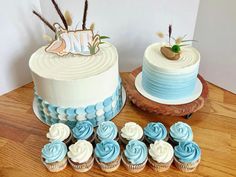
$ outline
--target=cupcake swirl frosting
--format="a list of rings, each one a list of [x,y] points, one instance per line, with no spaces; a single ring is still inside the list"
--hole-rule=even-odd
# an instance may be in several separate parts
[[[182,122],[178,122],[176,123],[170,127],[170,135],[173,139],[174,140],[177,142],[188,141],[192,141],[193,139],[193,135],[191,127],[187,124]]]
[[[46,135],[49,140],[49,141],[58,140],[63,141],[69,137],[70,135],[70,128],[66,125],[62,123],[55,123],[57,124],[53,124],[49,129],[49,131]]]
[[[93,133],[94,130],[93,127],[92,123],[88,121],[80,121],[82,122],[78,122],[74,128],[72,130],[74,137],[79,140],[86,140],[90,138]]]
[[[132,164],[140,164],[144,162],[147,158],[147,149],[146,145],[142,142],[138,140],[131,140],[126,146],[124,153],[124,154],[128,161]]]
[[[42,153],[42,157],[44,158],[46,163],[49,163],[58,162],[62,160],[63,160],[67,153],[67,146],[62,142],[58,140],[54,140],[56,141],[52,141],[52,142],[45,145],[44,146],[41,153]]]
[[[141,127],[137,124],[133,122],[130,122],[126,123],[124,127],[121,130],[121,136],[126,139],[129,140],[137,140],[141,139],[143,135],[143,131]]]
[[[195,142],[191,141],[186,141],[184,142],[180,142],[178,146],[175,146],[175,157],[177,157],[177,159],[181,162],[186,163],[193,162],[197,161],[200,157],[201,156],[201,152],[200,148]]]
[[[120,147],[117,141],[108,139],[106,140],[102,140],[100,143],[96,144],[95,153],[96,157],[98,158],[100,162],[108,163],[113,161],[119,156],[120,152]]]
[[[67,153],[69,158],[74,162],[83,163],[89,160],[90,156],[91,157],[93,153],[93,147],[91,143],[85,140],[78,140],[76,143],[69,146],[69,152]]]
[[[97,135],[100,140],[111,139],[115,139],[117,137],[117,133],[118,131],[117,127],[114,123],[110,121],[105,121],[107,122],[103,122],[100,124],[99,125],[97,129]]]
[[[149,154],[153,160],[157,161],[159,163],[166,163],[170,161],[173,157],[174,156],[174,152],[173,148],[169,143],[162,140],[158,141],[154,141],[156,142],[154,144],[150,144]]]
[[[157,140],[164,140],[167,136],[167,131],[165,127],[162,123],[158,122],[152,122],[148,124],[144,129],[144,133],[147,138],[153,142]]]

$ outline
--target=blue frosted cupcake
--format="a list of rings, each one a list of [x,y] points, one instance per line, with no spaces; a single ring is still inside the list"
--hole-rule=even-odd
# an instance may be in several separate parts
[[[187,124],[182,122],[178,122],[174,124],[170,127],[169,137],[170,143],[174,146],[178,145],[180,142],[187,141],[192,141],[193,139],[193,133],[191,127]]]
[[[67,165],[67,148],[66,144],[58,140],[55,140],[50,143],[46,144],[43,148],[41,152],[41,158],[43,163],[47,168],[49,171],[54,172],[58,172],[64,169]]]
[[[95,135],[93,125],[90,121],[79,121],[81,122],[77,122],[76,126],[72,129],[73,137],[74,137],[73,142],[74,143],[78,140],[86,140],[92,143],[94,141],[95,137]]]
[[[180,170],[184,172],[190,172],[194,171],[200,162],[201,156],[201,151],[199,147],[195,142],[191,141],[187,141],[185,142],[180,142],[178,146],[175,146],[174,151],[174,157],[175,155],[174,162],[176,167]]]
[[[161,140],[167,141],[168,140],[168,136],[167,131],[165,127],[162,123],[158,122],[151,122],[149,123],[148,123],[146,127],[144,129],[145,140],[150,144],[155,142],[156,140],[160,141]]]
[[[147,146],[142,142],[138,140],[130,140],[126,146],[126,147],[122,155],[122,160],[125,167],[128,171],[135,173],[137,173],[143,170],[145,167],[148,157],[147,158],[148,153],[147,150]]]
[[[96,131],[96,142],[99,143],[100,141],[110,139],[118,141],[118,129],[117,127],[113,122],[109,121],[105,121],[98,125],[98,127]]]
[[[106,140],[102,140],[100,143],[96,144],[95,151],[95,158],[101,169],[106,172],[111,172],[117,170],[120,165],[120,159],[121,161],[120,154],[120,147],[117,141],[108,139]]]

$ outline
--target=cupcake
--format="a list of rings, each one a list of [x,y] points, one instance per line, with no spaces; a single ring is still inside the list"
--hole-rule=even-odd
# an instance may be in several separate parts
[[[175,146],[174,151],[174,162],[176,167],[180,170],[184,172],[190,172],[194,171],[200,162],[201,156],[201,151],[199,147],[195,142],[191,141],[186,141],[184,142],[180,142],[178,146]]]
[[[161,172],[168,170],[173,161],[174,152],[173,148],[168,142],[161,140],[159,141],[155,141],[154,144],[150,144],[149,152],[149,156],[148,161],[151,168],[156,171]]]
[[[120,165],[120,159],[121,161],[120,152],[120,147],[117,141],[108,139],[106,140],[102,140],[100,143],[96,144],[95,151],[95,158],[98,164],[103,171],[107,172],[111,172],[117,170]]]
[[[168,139],[167,131],[165,127],[162,123],[158,122],[151,122],[149,123],[148,123],[146,127],[144,129],[144,133],[145,139],[149,144],[154,143],[157,139],[158,141],[162,140],[167,141]]]
[[[131,140],[138,140],[142,141],[143,139],[143,131],[142,127],[137,124],[133,122],[129,122],[127,123],[126,123],[124,127],[121,129],[120,134],[120,140],[126,145]]]
[[[179,144],[179,142],[186,141],[192,141],[193,139],[193,135],[191,127],[187,124],[182,122],[178,122],[174,124],[170,127],[169,138],[170,136],[169,141],[173,146],[175,146]]]
[[[130,140],[126,146],[126,147],[122,155],[122,160],[125,167],[128,171],[135,173],[137,173],[143,170],[144,169],[148,158],[147,157],[147,149],[146,144],[138,140]]]
[[[50,142],[54,141],[55,140],[59,140],[63,142],[68,146],[70,145],[72,139],[72,135],[69,127],[66,125],[62,123],[55,123],[57,124],[53,124],[49,129],[49,131],[46,135]]]
[[[90,121],[79,121],[81,122],[77,122],[76,126],[72,129],[73,137],[74,137],[73,139],[73,143],[74,143],[78,140],[86,140],[92,143],[94,141],[95,137],[95,135],[93,125]]]
[[[67,155],[66,157],[67,152],[67,148],[66,144],[58,140],[55,140],[50,143],[46,144],[43,148],[41,154],[41,158],[43,163],[47,168],[49,171],[54,172],[58,172],[64,169],[67,165]]]
[[[85,140],[78,140],[76,143],[69,146],[69,152],[67,153],[68,157],[68,160],[71,165],[75,171],[81,172],[85,172],[90,170],[92,167],[94,163],[93,151],[93,147],[91,143]]]
[[[96,142],[98,143],[103,140],[109,139],[116,140],[117,142],[118,138],[118,129],[117,127],[113,122],[109,121],[105,121],[98,125],[98,127],[96,131]]]

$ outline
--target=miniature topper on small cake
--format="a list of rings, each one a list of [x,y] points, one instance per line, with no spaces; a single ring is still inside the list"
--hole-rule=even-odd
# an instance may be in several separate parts
[[[46,49],[46,52],[54,53],[60,56],[63,56],[69,54],[90,56],[96,54],[99,50],[99,45],[104,43],[100,40],[105,39],[110,37],[105,36],[101,36],[97,34],[95,36],[93,31],[94,29],[94,23],[92,24],[91,25],[89,29],[86,28],[86,23],[88,7],[88,0],[85,0],[84,11],[83,16],[82,29],[78,29],[70,30],[67,27],[72,25],[72,19],[70,14],[69,11],[66,11],[64,16],[62,13],[58,5],[55,1],[56,0],[51,0],[55,8],[63,23],[64,27],[64,29],[59,23],[55,23],[52,25],[44,18],[38,13],[35,11],[32,12],[41,19],[55,34],[55,38]]]
[[[160,51],[167,59],[174,60],[178,60],[180,58],[181,52],[181,47],[186,46],[191,44],[187,44],[187,42],[197,41],[195,40],[184,40],[184,38],[188,35],[184,35],[183,37],[174,38],[172,35],[172,25],[169,25],[168,30],[168,42],[169,46],[165,46],[161,47]],[[165,35],[161,32],[158,32],[157,35],[160,38],[164,38]],[[174,40],[175,43],[172,46],[171,40]]]

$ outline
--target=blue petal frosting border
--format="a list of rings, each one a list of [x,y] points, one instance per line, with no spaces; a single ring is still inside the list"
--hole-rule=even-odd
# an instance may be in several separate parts
[[[44,100],[35,92],[34,93],[35,98],[38,109],[39,115],[42,121],[47,124],[50,125],[54,124],[59,122],[64,123],[70,127],[71,129],[75,126],[78,121],[88,120],[92,123],[94,127],[98,125],[98,124],[102,122],[111,120],[121,109],[123,104],[122,99],[122,83],[120,77],[119,79],[119,83],[114,93],[109,97],[105,99],[101,102],[97,103],[94,105],[90,105],[86,107],[82,107],[74,108],[71,107],[65,108],[55,105],[51,104]],[[96,113],[101,112],[98,114]],[[103,112],[103,114],[100,113]]]

